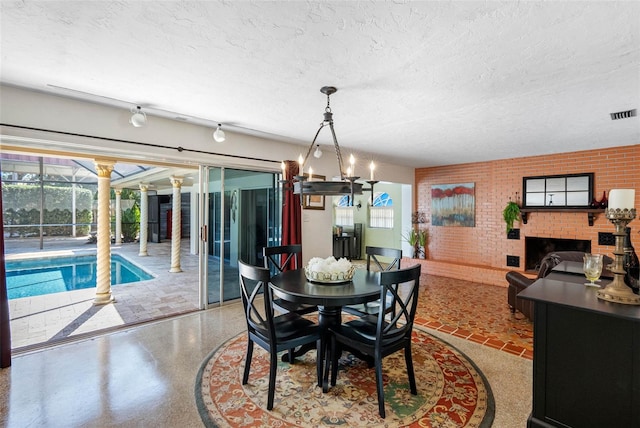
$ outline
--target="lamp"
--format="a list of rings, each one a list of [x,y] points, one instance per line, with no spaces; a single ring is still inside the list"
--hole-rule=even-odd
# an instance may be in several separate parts
[[[615,231],[613,234],[615,237],[614,264],[611,270],[614,275],[614,280],[603,289],[597,290],[597,298],[611,302],[634,305],[640,305],[640,295],[634,294],[631,288],[626,285],[624,278],[626,272],[623,265],[624,255],[624,245],[625,229],[628,223],[632,221],[636,216],[636,211],[634,207],[635,199],[635,189],[612,189],[609,193],[609,201],[606,216],[615,226]]]
[[[142,127],[146,125],[146,121],[147,121],[146,115],[142,110],[140,106],[135,107],[137,108],[132,108],[131,111],[132,115],[129,121],[134,127]]]
[[[214,131],[213,136],[214,140],[219,143],[224,142],[226,139],[225,132],[221,129],[221,125],[219,122],[217,129]]]
[[[314,152],[314,156],[315,158],[319,158],[321,157],[323,153],[320,148],[319,144],[318,144],[315,151]]]
[[[323,117],[324,118],[311,143],[305,157],[298,160],[299,164],[299,175],[283,184],[293,184],[293,190],[295,194],[300,194],[302,203],[302,195],[327,195],[331,196],[344,195],[350,195],[350,204],[353,205],[354,195],[360,194],[364,191],[370,191],[373,197],[373,185],[379,181],[373,181],[373,172],[370,180],[365,181],[371,186],[367,189],[363,189],[363,184],[355,182],[361,177],[355,176],[355,159],[352,154],[350,157],[350,167],[346,170],[344,169],[342,156],[333,125],[332,111],[330,105],[330,96],[337,92],[337,88],[330,86],[324,86],[319,91],[327,96],[327,103]],[[330,128],[335,149],[340,175],[340,181],[331,181],[311,180],[304,175],[304,167],[322,129],[327,126]],[[322,154],[318,144],[314,153],[314,157],[319,158]]]

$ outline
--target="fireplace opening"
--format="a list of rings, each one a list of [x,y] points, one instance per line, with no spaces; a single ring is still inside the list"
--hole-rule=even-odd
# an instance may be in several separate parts
[[[572,251],[591,252],[591,240],[585,240],[549,238],[535,237],[525,237],[525,270],[532,271],[538,271],[540,266],[540,262],[545,255],[551,252],[558,251]]]

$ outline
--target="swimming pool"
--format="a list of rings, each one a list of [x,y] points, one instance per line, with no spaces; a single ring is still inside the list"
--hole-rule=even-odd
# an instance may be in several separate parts
[[[55,257],[9,261],[5,262],[8,299],[12,299],[35,296],[96,287],[97,266],[96,255],[88,255],[84,256],[75,256]],[[111,285],[123,284],[152,279],[152,275],[141,269],[119,255],[115,254],[111,256]]]

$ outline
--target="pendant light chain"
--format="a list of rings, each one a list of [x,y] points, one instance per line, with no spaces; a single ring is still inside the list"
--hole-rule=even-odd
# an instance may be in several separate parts
[[[329,126],[332,133],[336,155],[340,172],[340,176],[341,180],[344,180],[345,178],[344,170],[343,166],[343,162],[339,145],[338,145],[336,136],[333,125],[332,121]]]

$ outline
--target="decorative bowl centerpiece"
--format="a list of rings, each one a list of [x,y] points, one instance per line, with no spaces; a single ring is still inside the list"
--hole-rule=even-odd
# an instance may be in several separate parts
[[[344,257],[337,260],[332,256],[325,259],[317,257],[312,258],[304,269],[306,277],[310,281],[319,283],[332,284],[350,282],[354,275],[355,269],[350,261]]]

